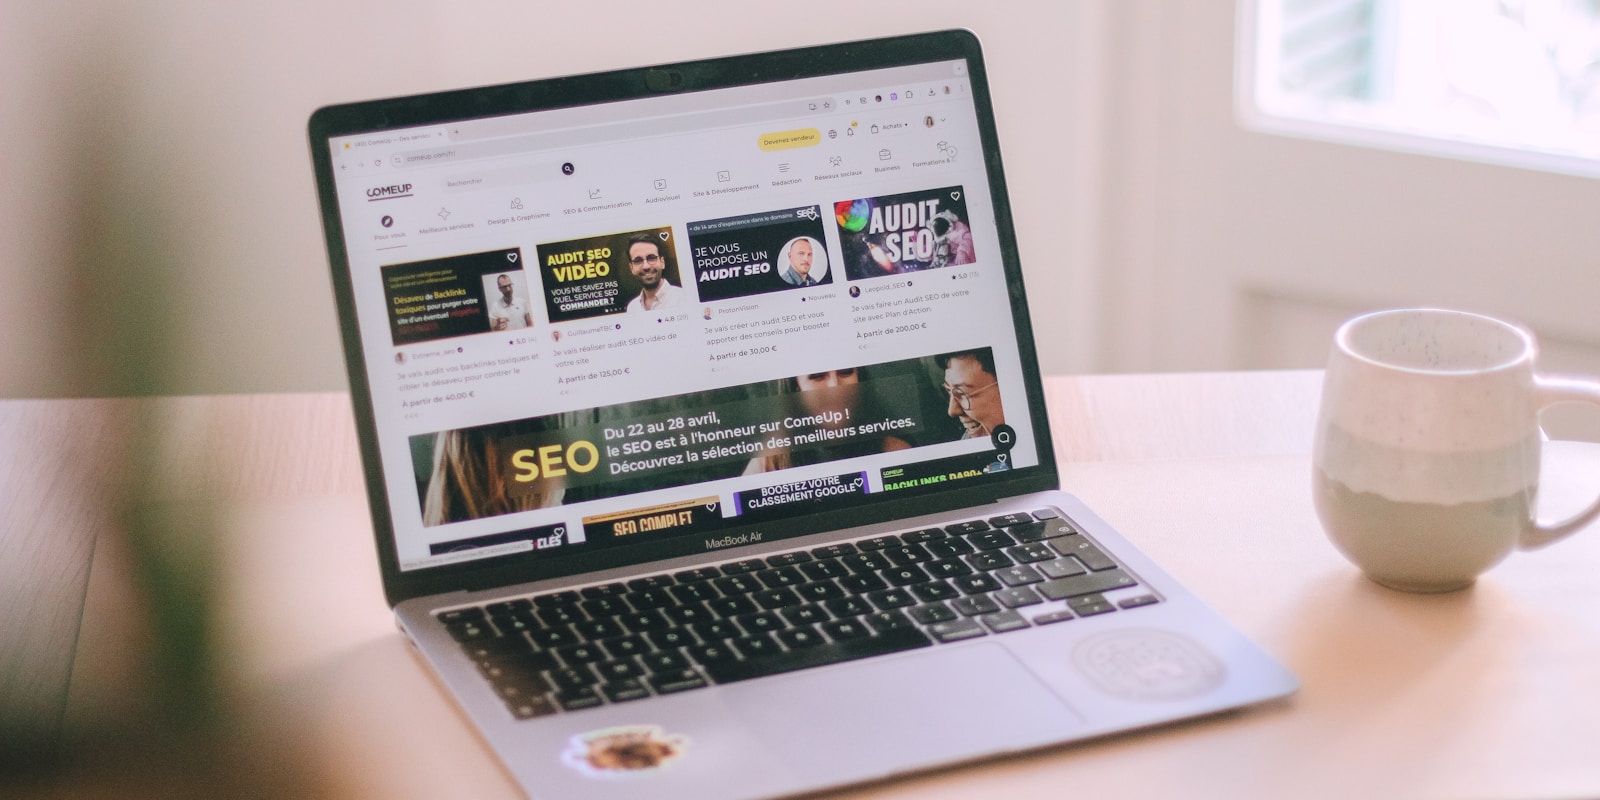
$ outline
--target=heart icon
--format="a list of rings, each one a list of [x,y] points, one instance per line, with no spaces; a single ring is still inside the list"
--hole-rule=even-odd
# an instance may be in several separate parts
[[[554,533],[561,535],[566,532],[564,526],[559,526],[554,529]]]
[[[952,191],[950,197],[955,201],[959,201],[961,197],[961,191]]]
[[[519,260],[519,254],[515,252],[507,253],[507,257],[510,262],[515,263]]]
[[[710,512],[715,512],[719,504],[717,503],[709,503],[704,506]]]
[[[670,235],[670,231],[661,231],[658,235],[664,242],[668,239]]]

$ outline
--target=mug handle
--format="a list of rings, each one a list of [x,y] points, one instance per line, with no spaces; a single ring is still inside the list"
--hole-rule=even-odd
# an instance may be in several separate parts
[[[1586,402],[1600,407],[1600,382],[1584,378],[1535,375],[1535,398],[1539,411],[1560,402]],[[1519,549],[1536,549],[1552,543],[1586,526],[1600,516],[1600,497],[1590,506],[1566,520],[1551,526],[1543,526],[1532,520],[1524,530],[1518,542]]]

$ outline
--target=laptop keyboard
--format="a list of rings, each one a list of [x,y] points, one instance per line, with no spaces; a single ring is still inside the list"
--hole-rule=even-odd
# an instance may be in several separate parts
[[[438,617],[492,685],[515,717],[524,719],[691,690],[846,661],[994,635],[1157,603],[1159,599],[1052,508],[871,538],[441,612]]]

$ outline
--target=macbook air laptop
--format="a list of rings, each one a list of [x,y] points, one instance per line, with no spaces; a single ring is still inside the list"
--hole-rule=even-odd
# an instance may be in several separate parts
[[[982,54],[972,33],[949,31],[334,106],[314,113],[309,133],[385,590],[401,629],[531,798],[740,798],[790,795],[1135,729],[1284,696],[1297,681],[1059,485]]]

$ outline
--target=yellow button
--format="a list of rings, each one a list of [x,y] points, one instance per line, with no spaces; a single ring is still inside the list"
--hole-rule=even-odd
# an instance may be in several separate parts
[[[764,151],[773,151],[801,147],[814,146],[821,142],[821,134],[816,128],[808,128],[789,131],[761,134],[758,140],[758,147]]]

